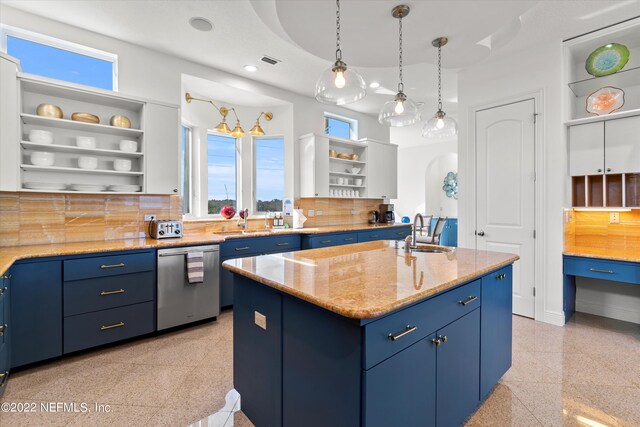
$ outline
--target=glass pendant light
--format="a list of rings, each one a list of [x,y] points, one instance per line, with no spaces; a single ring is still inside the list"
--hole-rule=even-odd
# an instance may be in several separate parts
[[[399,19],[399,77],[398,92],[394,99],[385,103],[378,116],[378,120],[381,124],[394,127],[399,127],[412,125],[416,123],[420,120],[420,113],[416,104],[411,100],[407,96],[404,92],[403,77],[403,57],[402,18],[408,15],[410,8],[406,5],[399,5],[393,8],[392,13],[393,17]]]
[[[362,99],[366,94],[366,86],[364,80],[356,71],[347,68],[347,64],[342,61],[342,56],[340,36],[340,0],[336,0],[336,60],[333,67],[323,72],[316,84],[315,94],[316,100],[325,104],[342,105],[348,104]]]
[[[434,116],[424,125],[422,132],[422,137],[433,139],[444,138],[448,138],[456,136],[458,131],[458,127],[455,120],[446,116],[446,113],[442,109],[441,82],[441,52],[442,46],[446,45],[449,39],[445,37],[440,37],[432,41],[432,45],[438,48],[438,110]]]

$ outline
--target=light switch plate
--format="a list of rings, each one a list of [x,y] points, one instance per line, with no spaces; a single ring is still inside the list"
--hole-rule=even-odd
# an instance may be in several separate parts
[[[316,210],[316,216],[320,216],[323,215],[323,211],[321,210]]]
[[[620,222],[620,216],[619,212],[610,212],[609,216],[610,216],[609,220],[610,224],[619,224]]]
[[[254,311],[254,320],[256,325],[265,330],[267,329],[267,320],[266,316],[261,313]]]
[[[313,209],[309,209],[308,211],[308,215],[306,216],[310,217],[314,217],[315,215],[315,211]]]

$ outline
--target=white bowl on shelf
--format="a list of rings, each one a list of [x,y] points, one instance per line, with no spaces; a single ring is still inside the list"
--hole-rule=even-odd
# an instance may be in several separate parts
[[[50,166],[54,165],[55,157],[54,153],[38,151],[31,152],[30,159],[31,163],[36,166]]]
[[[114,170],[122,172],[126,172],[131,171],[132,167],[132,163],[130,159],[115,159],[114,162]]]
[[[98,158],[93,156],[80,156],[78,159],[78,164],[79,168],[84,169],[96,169],[98,165]]]
[[[137,152],[138,148],[138,144],[137,141],[131,140],[121,140],[119,143],[119,149],[124,152],[128,152],[132,153]]]
[[[346,171],[351,174],[358,174],[361,170],[361,168],[353,167],[352,168],[348,168]]]
[[[53,144],[53,133],[49,131],[33,129],[29,131],[28,137],[30,142],[42,144]]]
[[[363,179],[361,178],[357,178],[354,180],[354,184],[357,186],[362,186],[363,182]]]
[[[85,136],[77,136],[76,139],[76,145],[81,148],[93,149],[96,148],[96,139],[95,137]]]

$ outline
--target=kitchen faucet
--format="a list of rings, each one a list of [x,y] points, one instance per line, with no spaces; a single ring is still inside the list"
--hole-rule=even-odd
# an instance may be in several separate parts
[[[415,246],[417,243],[417,239],[416,235],[417,231],[417,226],[418,218],[420,221],[420,230],[424,229],[424,217],[419,213],[417,213],[414,218],[412,236],[408,236],[405,240],[405,252],[410,252],[411,246]]]
[[[243,212],[244,214],[244,218],[241,216],[237,223],[238,226],[243,228],[243,232],[247,232],[248,221],[249,211],[247,208],[240,212]]]

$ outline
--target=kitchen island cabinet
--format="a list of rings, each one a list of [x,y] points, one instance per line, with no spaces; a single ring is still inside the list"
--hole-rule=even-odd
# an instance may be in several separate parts
[[[222,265],[234,273],[234,385],[242,397],[243,412],[258,426],[389,426],[456,426],[466,419],[510,366],[511,330],[510,296],[512,291],[511,264],[519,258],[514,255],[462,249],[439,253],[404,252],[401,245],[386,240],[227,261]],[[426,273],[418,280],[413,267]]]

